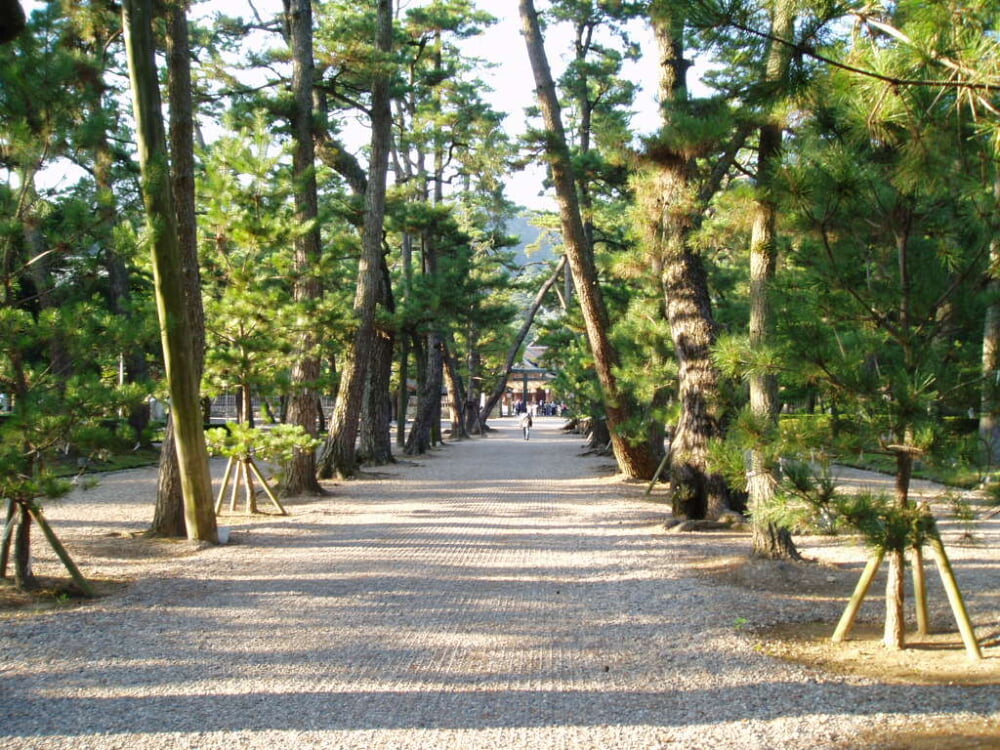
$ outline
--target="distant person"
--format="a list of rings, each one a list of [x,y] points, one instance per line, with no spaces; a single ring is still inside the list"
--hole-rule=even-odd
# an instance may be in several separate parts
[[[522,429],[525,441],[529,440],[530,436],[530,432],[533,425],[532,417],[530,413],[525,413],[519,422]]]

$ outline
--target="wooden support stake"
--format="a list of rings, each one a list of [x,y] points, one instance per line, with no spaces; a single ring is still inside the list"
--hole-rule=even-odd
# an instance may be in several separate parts
[[[975,661],[981,660],[982,656],[965,603],[943,544],[939,536],[931,534],[929,540],[948,599],[970,660]]]
[[[218,514],[221,510],[224,496],[232,477],[232,471],[234,463],[234,458],[230,457],[227,463],[220,490],[218,494],[215,508],[215,512]]]
[[[657,482],[670,457],[670,451],[667,451],[658,466],[654,474],[645,491],[645,496],[648,496]]]
[[[14,499],[6,499],[6,521],[3,529],[2,540],[0,543],[0,578],[7,578],[7,568],[9,560],[13,529],[16,517]]]
[[[236,507],[237,497],[241,479],[240,472],[240,464],[238,459],[233,458],[234,465],[233,466],[234,471],[230,496],[229,508],[230,512],[234,512]]]
[[[246,514],[249,515],[256,513],[256,501],[255,490],[248,466],[250,461],[249,457],[241,460],[240,466],[244,483],[246,503]]]
[[[83,576],[71,558],[68,552],[59,540],[39,509],[33,503],[29,503],[27,507],[31,515],[42,530],[49,543],[70,574],[73,580],[84,596],[91,598],[95,596],[95,592],[90,583]]]
[[[832,637],[833,642],[842,642],[848,637],[853,626],[862,603],[867,594],[884,557],[884,550],[877,550],[873,556],[869,558],[867,565],[860,578],[845,610]]]
[[[924,560],[921,546],[917,545],[912,548],[912,575],[917,631],[919,635],[926,635],[930,632],[927,599],[926,578],[924,572]]]
[[[286,511],[273,492],[254,461],[250,458],[249,466],[260,482],[266,494],[282,515],[287,515]]]

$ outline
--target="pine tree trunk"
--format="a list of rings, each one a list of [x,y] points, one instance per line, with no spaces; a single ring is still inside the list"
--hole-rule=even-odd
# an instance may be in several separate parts
[[[178,238],[186,303],[189,312],[197,376],[199,383],[203,369],[205,341],[204,317],[197,246],[197,223],[195,209],[195,196],[193,118],[188,24],[184,5],[178,2],[167,4],[168,22],[167,45],[168,83],[170,95],[170,131]],[[170,414],[160,453],[157,495],[150,535],[166,537],[185,537],[186,531],[183,492],[175,442],[174,418]]]
[[[173,420],[172,416],[168,416],[165,435],[160,452],[157,486],[157,499],[154,509],[154,515],[149,532],[150,535],[169,538],[184,537],[186,533],[182,487],[180,479],[180,471],[176,453]]]
[[[359,421],[366,379],[366,373],[377,333],[375,325],[376,309],[379,297],[380,272],[383,255],[382,241],[388,164],[392,123],[389,72],[383,71],[375,75],[372,85],[371,119],[372,123],[370,175],[365,203],[365,219],[362,237],[363,252],[359,265],[354,309],[358,319],[352,350],[342,369],[337,401],[330,422],[329,435],[321,455],[319,471],[322,477],[353,475],[357,467],[356,445]],[[392,0],[379,0],[375,46],[380,52],[387,53],[392,51]]]
[[[619,471],[629,478],[651,478],[659,465],[655,453],[647,443],[628,441],[622,431],[632,416],[630,406],[619,385],[615,370],[619,364],[618,355],[609,337],[610,325],[593,256],[593,248],[589,245],[577,195],[577,189],[559,103],[547,58],[535,8],[532,0],[519,0],[522,29],[533,71],[538,101],[545,122],[547,139],[546,152],[556,190],[566,254],[572,273],[585,324],[596,371],[602,390],[603,402]]]
[[[140,166],[142,171],[142,192],[152,239],[154,285],[172,413],[175,423],[176,444],[184,501],[187,538],[218,543],[207,449],[205,444],[199,399],[199,377],[195,336],[185,288],[183,261],[177,238],[177,218],[170,176],[166,139],[163,127],[152,31],[152,8],[149,0],[127,0],[121,5],[133,98]]]
[[[990,244],[989,262],[985,277],[988,302],[985,315],[982,350],[982,381],[979,426],[979,434],[987,449],[987,461],[991,468],[1000,458],[1000,237],[995,237]],[[1000,212],[1000,177],[994,177],[994,199],[997,205],[996,211]],[[1000,225],[1000,216],[996,221]],[[993,232],[1000,232],[1000,227]]]
[[[677,152],[665,144],[649,150],[649,176],[643,184],[646,241],[654,270],[660,272],[665,300],[666,315],[678,364],[680,416],[671,445],[670,472],[672,510],[676,518],[715,519],[729,509],[729,492],[724,478],[709,467],[708,443],[722,434],[719,418],[719,376],[710,354],[717,334],[703,261],[688,245],[688,236],[694,224],[694,207],[699,204],[692,178],[695,162],[694,155]],[[685,75],[689,64],[682,55],[683,23],[662,3],[656,3],[651,14],[661,62],[660,95],[663,109],[665,130],[670,128],[674,108],[686,106],[687,93]]]
[[[311,0],[285,0],[285,13],[292,51],[292,85],[294,104],[292,115],[294,192],[296,219],[300,226],[309,227],[307,231],[297,233],[294,240],[294,296],[298,308],[296,355],[292,370],[288,417],[289,424],[301,427],[311,438],[318,436],[318,417],[319,397],[316,388],[321,372],[318,338],[308,312],[322,296],[322,286],[314,270],[321,259],[320,230],[317,223],[318,203],[313,130],[313,108],[314,72],[312,6]],[[283,491],[290,495],[320,495],[324,492],[317,479],[315,450],[295,452],[283,482]]]
[[[376,465],[383,465],[393,462],[391,428],[392,396],[389,388],[393,361],[394,338],[389,331],[381,331],[374,343],[371,366],[369,368],[359,430],[359,453],[364,462]]]
[[[419,393],[417,411],[408,435],[404,450],[406,455],[422,455],[432,448],[436,441],[435,426],[440,430],[439,416],[443,378],[442,347],[439,334],[433,333],[428,335],[424,374]]]
[[[452,440],[468,439],[469,435],[465,428],[463,409],[465,400],[465,390],[458,369],[458,362],[453,352],[454,348],[453,336],[449,333],[444,344],[442,362],[451,422],[450,435]]]
[[[764,123],[759,130],[757,177],[758,194],[755,200],[750,252],[750,302],[749,343],[752,351],[761,352],[773,345],[774,320],[771,302],[771,289],[776,270],[776,227],[777,209],[770,194],[774,171],[780,156],[783,126],[772,120]],[[751,450],[751,465],[748,477],[749,502],[752,516],[752,556],[771,559],[800,559],[788,529],[766,520],[765,510],[771,505],[778,480],[776,468],[764,460],[764,446],[753,446]],[[779,415],[778,380],[776,373],[754,367],[749,377],[750,407],[757,419],[768,422],[770,429],[776,429]],[[772,44],[769,51],[766,77],[768,82],[780,83],[787,75],[791,51],[785,44]],[[772,36],[781,39],[789,38],[795,19],[788,2],[777,2],[772,20]]]
[[[20,591],[28,591],[38,588],[38,583],[32,569],[31,540],[31,529],[32,519],[26,503],[16,501],[17,523],[14,540],[13,558],[14,564],[14,584],[16,589]]]

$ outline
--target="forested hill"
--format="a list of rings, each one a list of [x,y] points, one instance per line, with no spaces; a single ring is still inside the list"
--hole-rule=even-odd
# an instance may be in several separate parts
[[[510,219],[507,224],[506,230],[509,235],[519,237],[521,242],[512,250],[516,253],[514,260],[517,266],[523,268],[530,268],[557,259],[554,243],[558,241],[558,237],[546,230],[546,237],[540,240],[543,231],[533,224],[531,214],[522,214]]]

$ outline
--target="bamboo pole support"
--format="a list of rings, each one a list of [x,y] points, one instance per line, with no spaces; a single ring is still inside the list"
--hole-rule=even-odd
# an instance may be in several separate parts
[[[225,493],[231,480],[234,461],[234,457],[229,457],[223,477],[222,484],[219,491],[216,502],[215,510],[217,514],[221,511],[222,506]]]
[[[246,515],[252,515],[257,512],[256,501],[256,493],[249,468],[249,464],[251,459],[248,457],[241,460],[241,467],[245,490],[246,506]]]
[[[921,545],[915,545],[912,549],[912,578],[917,630],[918,635],[927,635],[930,631],[927,598],[927,593],[923,551]]]
[[[261,484],[266,494],[282,515],[287,515],[287,512],[279,501],[260,471],[253,459],[249,459],[249,467],[256,476]]]
[[[965,603],[943,544],[939,536],[933,534],[928,538],[934,555],[938,570],[969,658],[973,661],[981,661],[982,655]]]
[[[83,576],[73,561],[68,552],[59,540],[38,507],[33,503],[27,503],[28,511],[42,530],[48,542],[70,574],[73,580],[84,596],[91,598],[95,596],[95,591],[89,582]]]
[[[876,574],[883,560],[885,554],[883,550],[877,550],[874,555],[870,557],[845,610],[831,639],[834,642],[838,643],[843,641],[848,637],[856,619],[860,607],[870,588]]]
[[[661,460],[652,478],[646,488],[644,495],[649,496],[665,467],[670,458],[670,451],[667,451]]]
[[[234,512],[236,507],[238,491],[240,484],[240,465],[239,460],[234,457],[233,459],[233,470],[232,485],[230,491],[230,495],[229,508],[230,512]]]

